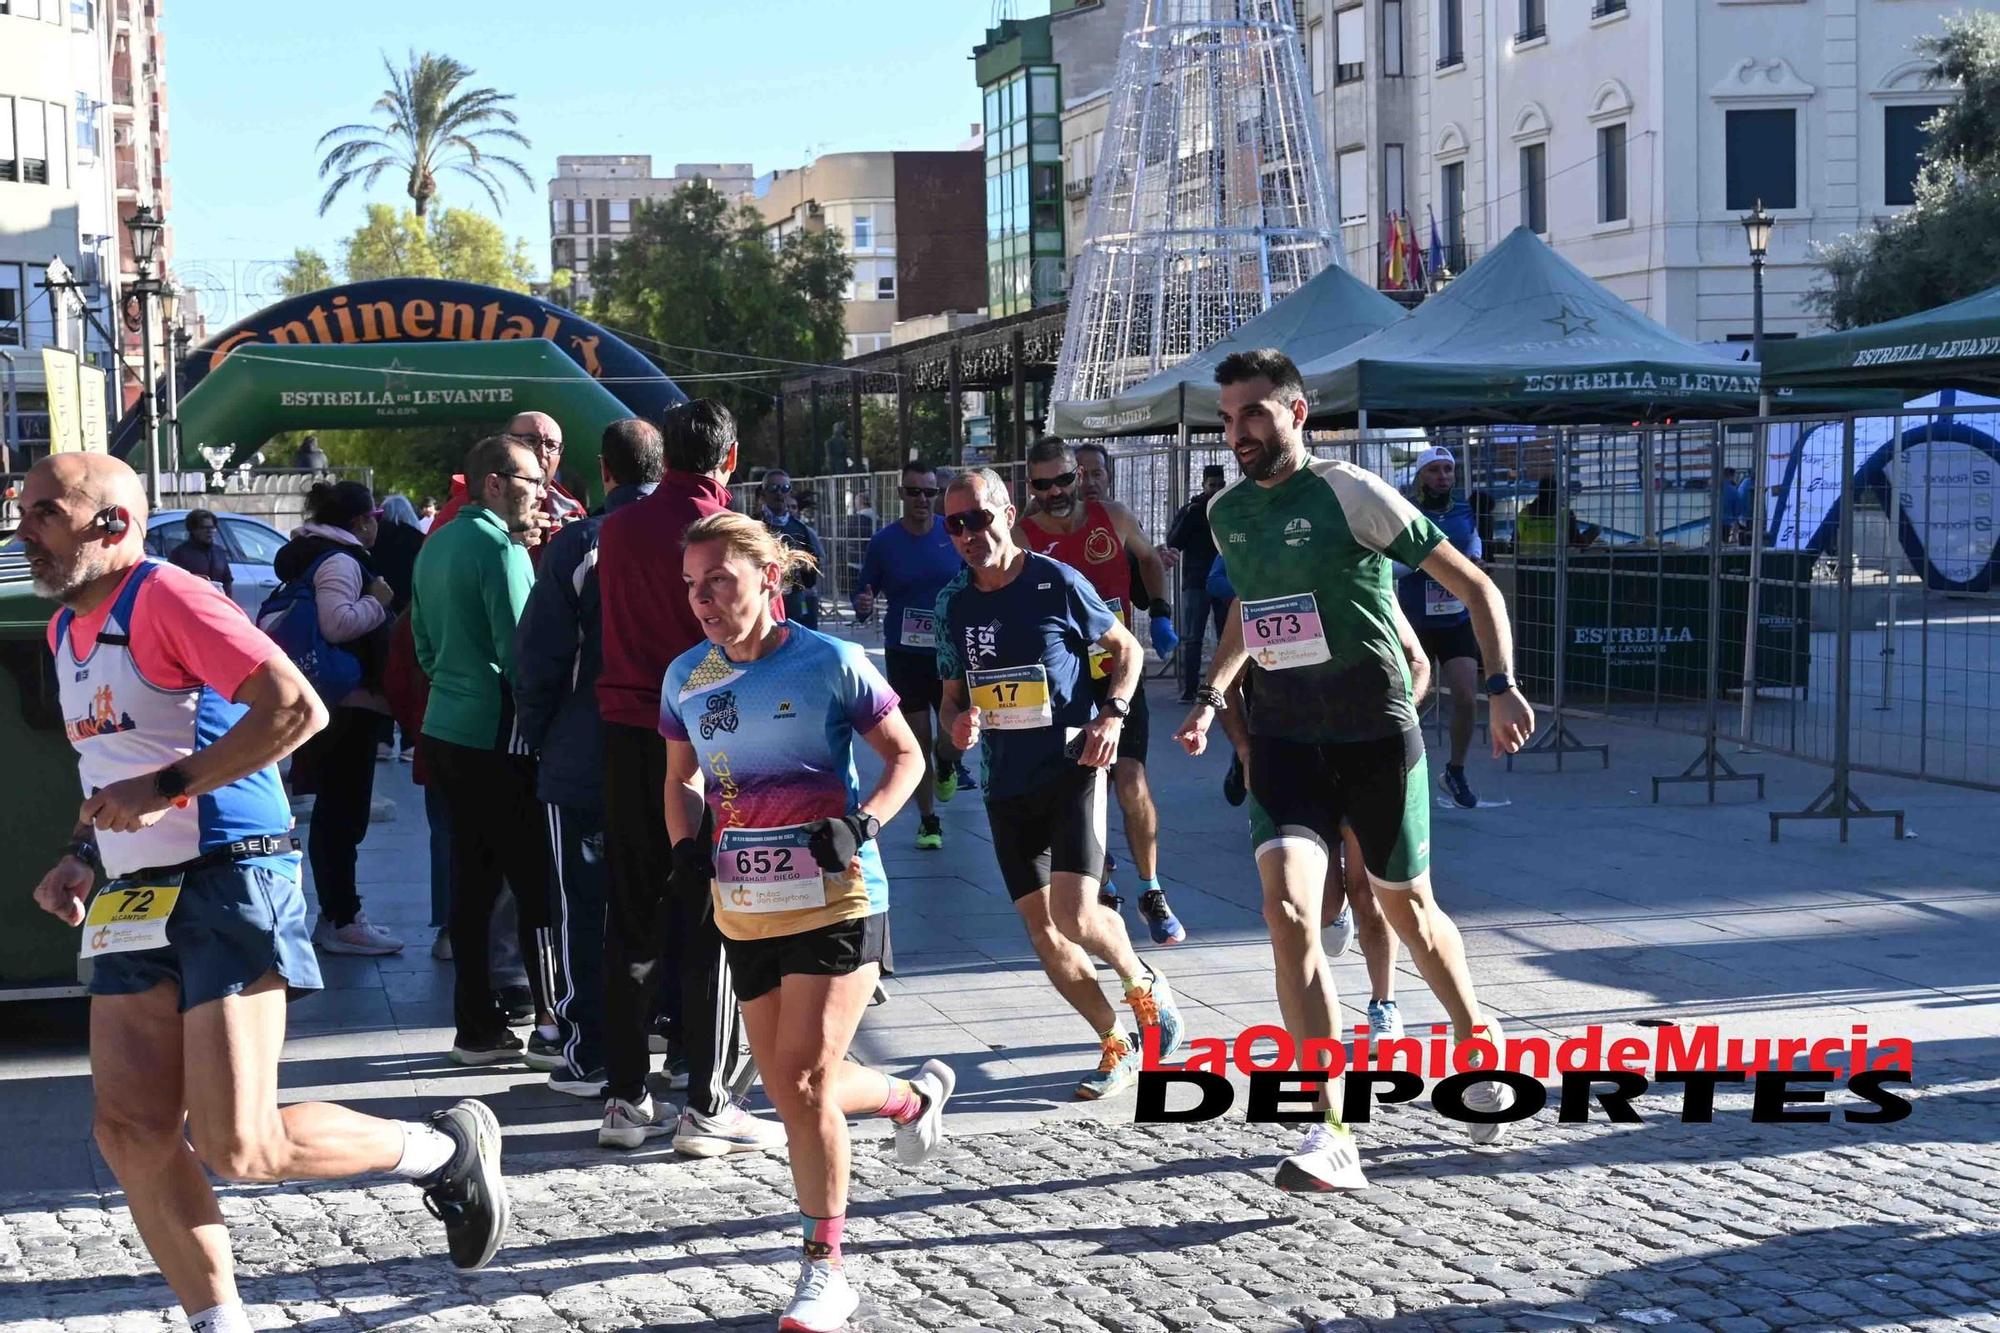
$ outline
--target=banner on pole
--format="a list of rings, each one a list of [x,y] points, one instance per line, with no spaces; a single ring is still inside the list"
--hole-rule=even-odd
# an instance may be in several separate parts
[[[84,452],[107,453],[109,424],[107,405],[108,394],[105,368],[80,364],[78,373],[80,411],[82,430],[82,448]]]
[[[41,351],[50,423],[50,453],[81,451],[83,447],[82,418],[78,372],[79,359],[74,353],[61,349],[45,347]]]

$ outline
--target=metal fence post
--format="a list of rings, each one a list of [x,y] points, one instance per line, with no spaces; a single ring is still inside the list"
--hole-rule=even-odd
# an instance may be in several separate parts
[[[1757,646],[1761,625],[1761,574],[1768,510],[1766,498],[1768,483],[1769,415],[1769,395],[1760,395],[1757,423],[1754,430],[1755,452],[1752,468],[1752,489],[1749,513],[1751,543],[1746,594],[1746,617],[1739,730],[1742,747],[1747,750],[1754,741],[1754,707],[1757,691]]]
[[[1513,758],[1554,754],[1558,773],[1563,770],[1563,756],[1567,753],[1598,752],[1603,767],[1608,769],[1608,743],[1587,744],[1579,741],[1570,729],[1564,716],[1569,632],[1568,582],[1570,534],[1574,518],[1569,495],[1568,456],[1563,427],[1554,427],[1554,468],[1557,498],[1553,520],[1555,526],[1552,693],[1550,726],[1507,761],[1510,769]],[[1517,526],[1516,547],[1520,545]]]
[[[1905,814],[1902,810],[1874,810],[1853,793],[1851,782],[1852,668],[1854,528],[1853,513],[1856,440],[1856,414],[1848,413],[1843,422],[1842,461],[1837,578],[1837,639],[1835,663],[1835,722],[1833,775],[1827,787],[1801,811],[1771,813],[1770,841],[1778,842],[1781,821],[1788,819],[1830,819],[1838,821],[1840,842],[1847,842],[1850,821],[1859,818],[1892,818],[1894,839],[1904,838]]]
[[[1756,781],[1758,800],[1764,797],[1765,781],[1763,773],[1738,773],[1717,748],[1720,695],[1722,565],[1723,483],[1723,429],[1720,422],[1711,423],[1711,444],[1709,455],[1710,528],[1708,546],[1705,685],[1704,690],[1704,745],[1700,754],[1679,775],[1652,777],[1652,803],[1659,803],[1661,785],[1677,783],[1706,783],[1708,804],[1715,804],[1717,783],[1727,781]]]

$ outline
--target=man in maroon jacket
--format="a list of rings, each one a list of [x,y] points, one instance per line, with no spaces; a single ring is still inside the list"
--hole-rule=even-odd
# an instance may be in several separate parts
[[[741,1025],[708,892],[669,892],[673,854],[664,819],[665,741],[658,730],[663,680],[670,662],[704,638],[684,582],[681,536],[695,519],[731,508],[726,483],[738,462],[735,423],[723,405],[706,398],[675,407],[661,422],[667,471],[654,492],[607,515],[599,529],[598,562],[603,662],[596,689],[604,733],[605,851],[609,876],[605,971],[606,1114],[598,1135],[601,1147],[639,1147],[649,1138],[672,1133],[676,1150],[695,1157],[784,1148],[783,1127],[748,1115],[730,1096]],[[688,1066],[687,1108],[677,1123],[651,1100],[644,1082],[650,1066],[648,1043],[664,930],[679,959],[680,1031]]]

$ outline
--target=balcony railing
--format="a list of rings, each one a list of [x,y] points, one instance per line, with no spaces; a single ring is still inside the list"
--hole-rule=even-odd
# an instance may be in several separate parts
[[[1627,0],[1596,0],[1593,6],[1592,13],[1592,18],[1601,18],[1627,11]]]
[[[1436,62],[1436,68],[1441,71],[1464,65],[1465,59],[1462,48],[1447,51],[1440,55]]]
[[[1537,23],[1516,32],[1513,43],[1518,46],[1545,37],[1547,32],[1546,23]]]

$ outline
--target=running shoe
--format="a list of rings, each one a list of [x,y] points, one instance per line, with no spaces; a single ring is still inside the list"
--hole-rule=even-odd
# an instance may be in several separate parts
[[[1115,892],[1115,885],[1107,881],[1101,886],[1098,899],[1100,906],[1116,914],[1122,915],[1123,898]]]
[[[1160,1028],[1159,1059],[1170,1059],[1181,1049],[1185,1034],[1185,1025],[1170,984],[1163,973],[1150,969],[1151,985],[1145,993],[1129,993],[1126,998],[1140,1026],[1142,1036],[1145,1028],[1156,1026]]]
[[[1147,922],[1154,944],[1165,946],[1181,943],[1186,937],[1184,928],[1169,906],[1163,890],[1153,890],[1140,894],[1138,911]]]
[[[522,1060],[529,1068],[542,1072],[552,1072],[567,1068],[567,1059],[563,1051],[561,1038],[545,1037],[537,1030],[529,1034]]]
[[[782,1123],[755,1118],[739,1103],[730,1101],[715,1116],[708,1116],[689,1108],[680,1117],[674,1139],[674,1149],[683,1155],[707,1158],[742,1152],[774,1151],[786,1148],[787,1138]]]
[[[536,1008],[531,988],[526,985],[501,986],[495,993],[495,1002],[504,1013],[509,1027],[524,1027],[535,1023]]]
[[[1468,809],[1477,808],[1478,801],[1469,784],[1462,766],[1446,764],[1440,776],[1440,784],[1458,807]]]
[[[397,753],[387,744],[377,743],[375,757],[377,762],[394,762]]]
[[[1476,1112],[1494,1114],[1507,1110],[1514,1104],[1513,1091],[1505,1084],[1494,1080],[1473,1084],[1463,1096],[1467,1108]],[[1509,1127],[1507,1123],[1472,1123],[1467,1126],[1474,1144],[1489,1146],[1499,1143],[1505,1136]],[[1502,1035],[1498,1027],[1489,1023],[1482,1029],[1478,1029],[1497,1050],[1504,1050]]]
[[[1367,1015],[1371,1039],[1376,1042],[1402,1039],[1406,1033],[1397,1001],[1391,1000],[1371,1000],[1367,1008]]]
[[[676,1049],[663,1059],[657,1075],[668,1091],[685,1091],[689,1084],[689,1067],[687,1057]]]
[[[922,1114],[908,1125],[899,1125],[895,1132],[895,1150],[898,1161],[905,1166],[919,1165],[933,1155],[944,1136],[943,1117],[944,1108],[955,1087],[955,1071],[941,1060],[928,1060],[911,1086],[926,1101]]]
[[[479,1066],[514,1062],[522,1059],[523,1047],[521,1040],[505,1029],[496,1034],[480,1039],[461,1034],[456,1035],[449,1057],[455,1063],[468,1066]]]
[[[450,936],[447,928],[439,927],[433,941],[430,951],[433,960],[450,962],[453,956]]]
[[[450,1258],[457,1268],[472,1270],[484,1267],[497,1251],[509,1223],[509,1204],[501,1172],[501,1133],[496,1117],[483,1103],[469,1098],[431,1116],[430,1123],[456,1143],[452,1159],[423,1185],[424,1206],[445,1225]]]
[[[402,749],[399,754],[399,761],[406,763],[414,763],[415,755],[415,749],[413,746]]]
[[[943,846],[943,835],[941,823],[936,814],[921,816],[915,843],[917,850],[941,850]]]
[[[1352,948],[1358,935],[1351,906],[1346,906],[1325,929],[1331,933],[1325,944],[1325,953],[1330,960],[1345,956]]]
[[[1123,1033],[1102,1039],[1101,1057],[1097,1069],[1077,1086],[1076,1097],[1083,1100],[1100,1100],[1116,1095],[1135,1084],[1144,1057],[1135,1039],[1130,1041]]]
[[[1324,1192],[1367,1188],[1351,1129],[1322,1122],[1311,1126],[1306,1132],[1298,1152],[1282,1160],[1276,1172],[1275,1187],[1288,1192]]]
[[[830,1333],[844,1327],[858,1308],[859,1297],[845,1275],[844,1268],[829,1261],[802,1258],[800,1272],[792,1298],[781,1319],[779,1333]]]
[[[966,790],[974,790],[978,789],[978,783],[966,765],[961,757],[954,761],[954,772],[959,788]]]
[[[318,918],[312,940],[320,952],[343,955],[378,956],[400,953],[405,946],[404,941],[370,922],[364,913],[358,913],[348,925],[336,927],[323,915]]]
[[[574,1097],[593,1100],[603,1099],[608,1074],[603,1067],[580,1073],[572,1069],[566,1064],[550,1072],[547,1082],[548,1087],[553,1091]]]
[[[599,1147],[631,1149],[643,1146],[647,1140],[673,1134],[677,1123],[670,1106],[662,1106],[648,1093],[637,1104],[617,1097],[606,1100],[605,1113],[598,1134]]]
[[[1246,798],[1247,790],[1244,771],[1240,757],[1233,756],[1229,767],[1222,781],[1222,793],[1225,800],[1232,807],[1241,806]]]
[[[938,766],[934,782],[934,795],[937,803],[948,804],[958,792],[959,782],[955,764],[951,771],[946,771],[942,766]]]

